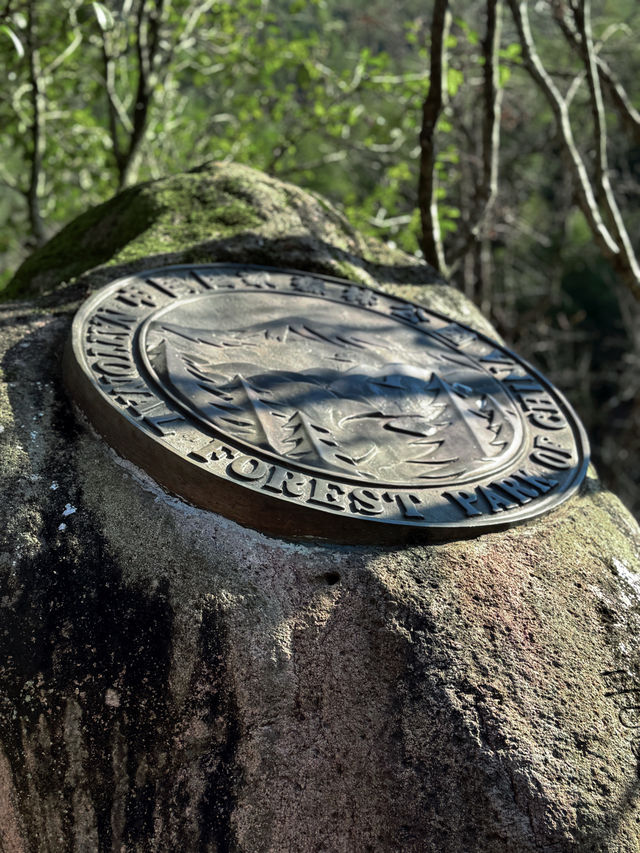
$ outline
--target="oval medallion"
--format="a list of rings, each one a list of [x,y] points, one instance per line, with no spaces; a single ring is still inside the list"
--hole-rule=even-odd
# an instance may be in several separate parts
[[[481,334],[425,308],[338,279],[307,273],[246,266],[169,267],[140,273],[112,284],[95,293],[76,314],[64,372],[72,395],[94,425],[120,454],[141,466],[164,487],[190,501],[271,534],[363,543],[458,538],[520,522],[554,507],[578,488],[586,470],[589,452],[585,433],[568,403],[547,380],[510,351]]]

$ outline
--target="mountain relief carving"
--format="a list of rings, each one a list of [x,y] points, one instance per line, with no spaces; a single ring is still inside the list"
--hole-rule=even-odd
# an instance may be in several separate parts
[[[162,388],[201,422],[230,437],[285,460],[289,464],[377,482],[433,484],[440,480],[447,482],[499,467],[517,451],[522,438],[522,421],[510,397],[489,373],[444,345],[425,336],[421,347],[398,346],[391,336],[377,334],[376,329],[340,327],[318,319],[290,315],[233,329],[215,329],[214,320],[197,327],[185,323],[154,320],[146,336],[146,362]]]

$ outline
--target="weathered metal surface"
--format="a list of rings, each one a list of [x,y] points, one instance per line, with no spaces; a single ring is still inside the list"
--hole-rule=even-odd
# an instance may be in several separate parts
[[[589,460],[585,432],[568,403],[550,383],[515,354],[485,336],[425,308],[335,278],[267,268],[213,265],[157,269],[119,280],[94,294],[76,314],[64,372],[72,395],[93,424],[119,453],[142,467],[164,487],[196,504],[272,534],[360,542],[375,542],[457,538],[511,525],[552,509],[578,488]]]

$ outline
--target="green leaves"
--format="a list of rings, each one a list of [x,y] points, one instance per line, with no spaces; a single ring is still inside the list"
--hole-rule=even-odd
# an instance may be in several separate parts
[[[193,167],[206,159],[237,159],[317,191],[343,207],[356,226],[413,252],[418,250],[418,221],[415,213],[421,103],[428,88],[429,21],[418,1],[405,3],[405,19],[384,0],[264,0],[145,0],[146,13],[162,8],[163,21],[158,38],[161,52],[152,76],[157,93],[149,110],[138,177],[142,180]],[[53,229],[82,208],[103,199],[116,190],[115,147],[126,150],[135,116],[138,78],[135,14],[140,0],[131,0],[124,15],[120,4],[83,0],[38,0],[39,42],[46,100],[43,207]],[[454,17],[448,44],[449,60],[445,70],[446,106],[439,120],[436,171],[441,190],[440,227],[451,239],[474,192],[479,159],[469,139],[477,140],[482,124],[481,106],[483,6]],[[19,62],[27,50],[24,15],[15,12],[0,27],[0,55],[12,75],[0,104],[0,171],[21,190],[10,195],[11,210],[0,209],[0,231],[9,221],[18,223],[16,241],[23,241],[27,232],[22,199],[29,161],[30,93],[27,62]],[[518,111],[529,96],[519,80],[520,49],[517,43],[504,45],[499,52],[501,85],[509,82],[519,93],[514,101],[505,98],[506,113],[518,122]],[[103,54],[105,46],[111,57],[111,76],[106,84]]]
[[[446,80],[447,90],[450,97],[454,97],[457,93],[464,81],[464,75],[462,71],[452,67],[448,67],[446,71]]]
[[[499,53],[500,58],[512,61],[513,62],[519,62],[521,59],[521,48],[520,44],[514,42],[501,49]]]
[[[478,45],[480,41],[480,37],[478,31],[469,24],[464,18],[458,16],[453,19],[455,25],[465,36],[468,43],[474,47]]]
[[[98,25],[103,32],[110,30],[114,27],[114,19],[112,14],[108,8],[103,3],[97,2],[92,2],[91,5]]]
[[[0,27],[0,33],[2,33],[8,37],[12,43],[16,53],[21,60],[24,57],[25,53],[23,44],[12,28],[5,24],[1,24]]]

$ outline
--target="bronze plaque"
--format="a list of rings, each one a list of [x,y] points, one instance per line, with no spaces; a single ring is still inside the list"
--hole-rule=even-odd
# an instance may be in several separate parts
[[[235,265],[165,267],[121,279],[95,293],[76,313],[64,371],[72,395],[95,427],[120,454],[138,464],[167,489],[200,506],[271,534],[359,543],[458,538],[508,526],[552,509],[576,490],[585,475],[589,450],[584,430],[566,400],[546,379],[512,352],[476,331],[420,306],[339,279],[301,272]]]

